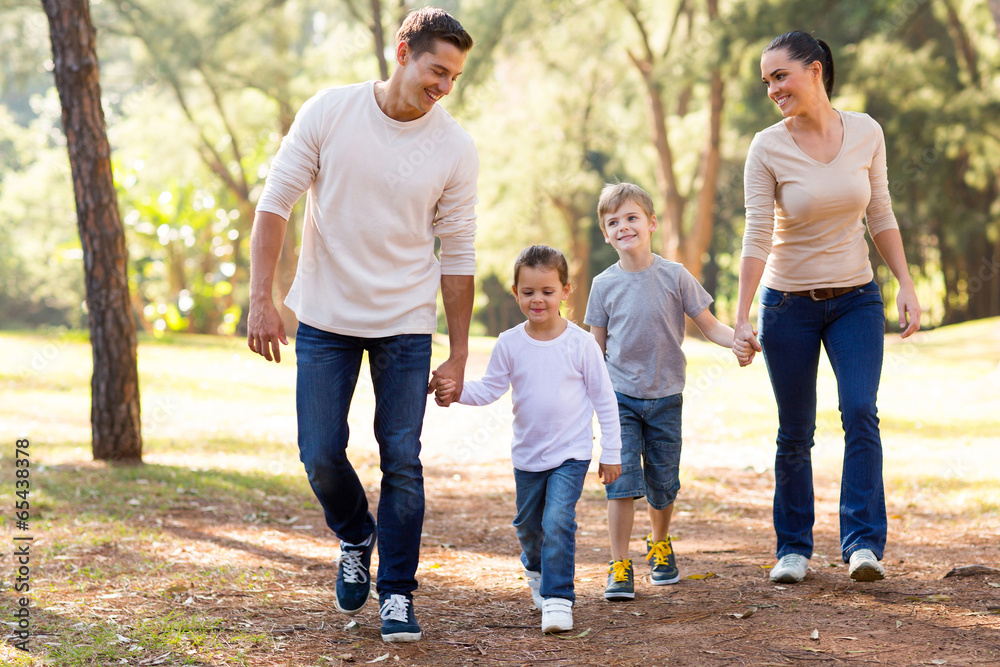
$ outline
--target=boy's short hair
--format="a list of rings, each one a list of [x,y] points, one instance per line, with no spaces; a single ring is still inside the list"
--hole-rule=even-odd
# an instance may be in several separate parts
[[[414,57],[435,49],[435,40],[442,40],[453,45],[465,54],[473,47],[473,39],[457,20],[441,8],[426,7],[415,10],[407,15],[396,35],[397,44],[402,41],[407,43]]]
[[[647,192],[635,184],[618,182],[606,184],[602,190],[597,209],[600,227],[604,230],[604,220],[605,216],[614,212],[627,202],[631,201],[637,204],[649,218],[655,213],[652,199]]]

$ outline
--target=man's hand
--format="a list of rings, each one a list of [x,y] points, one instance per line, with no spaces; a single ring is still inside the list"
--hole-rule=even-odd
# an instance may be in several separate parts
[[[248,319],[248,336],[247,340],[250,350],[262,356],[268,361],[280,362],[280,344],[289,345],[280,314],[271,300],[255,303],[251,301]]]

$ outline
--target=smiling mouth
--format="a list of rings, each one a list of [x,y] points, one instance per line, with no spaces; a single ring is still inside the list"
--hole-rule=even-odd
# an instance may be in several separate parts
[[[443,96],[444,95],[435,95],[429,91],[425,91],[427,95],[432,101],[436,102],[440,100]]]
[[[786,95],[778,98],[773,99],[779,107],[783,107],[785,104],[790,98],[791,97]]]

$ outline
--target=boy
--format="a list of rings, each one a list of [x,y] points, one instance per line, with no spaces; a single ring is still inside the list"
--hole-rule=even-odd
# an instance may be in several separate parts
[[[714,300],[681,264],[665,260],[651,251],[651,236],[657,225],[650,195],[634,184],[622,183],[605,185],[598,204],[599,221],[605,240],[617,250],[619,261],[594,279],[584,320],[606,354],[606,361],[618,401],[622,443],[622,476],[606,487],[611,555],[605,598],[612,601],[635,598],[632,564],[628,550],[634,519],[634,498],[647,497],[651,531],[646,540],[651,582],[655,585],[673,584],[680,580],[669,534],[673,504],[680,486],[678,476],[681,447],[681,412],[686,360],[681,348],[687,314],[709,340],[725,347],[733,346],[734,330],[718,321],[706,307]]]

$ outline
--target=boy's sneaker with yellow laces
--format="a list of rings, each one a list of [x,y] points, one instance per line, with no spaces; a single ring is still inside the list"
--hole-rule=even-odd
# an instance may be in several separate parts
[[[650,580],[653,585],[665,585],[677,583],[679,579],[679,571],[676,564],[670,536],[668,535],[666,540],[656,542],[652,542],[652,534],[649,534],[646,539],[647,552],[646,559],[651,567]]]
[[[633,569],[631,560],[626,558],[621,560],[610,562],[608,570],[608,581],[604,597],[608,600],[629,600],[634,599],[635,595],[634,586]]]

